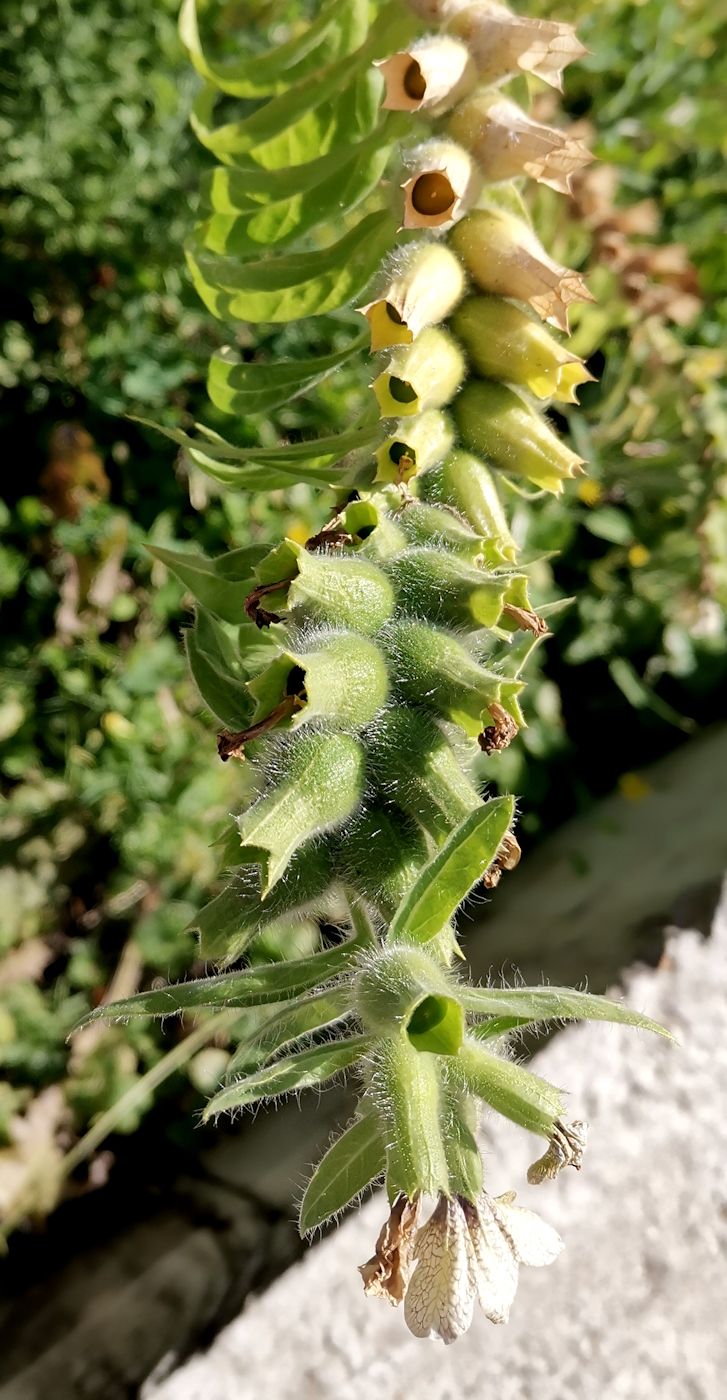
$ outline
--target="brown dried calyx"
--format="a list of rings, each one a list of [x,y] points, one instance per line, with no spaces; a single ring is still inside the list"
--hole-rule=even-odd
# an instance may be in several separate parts
[[[509,618],[520,630],[532,632],[536,637],[541,638],[547,635],[549,631],[547,621],[531,610],[505,603],[502,610],[503,615]]]
[[[292,577],[268,584],[259,586],[250,593],[245,600],[244,608],[247,616],[259,628],[282,621],[280,616],[273,612],[269,612],[261,605],[261,599],[270,594],[284,589],[294,581]]]
[[[518,726],[512,717],[499,702],[493,702],[487,709],[493,720],[493,724],[487,727],[478,737],[478,744],[482,751],[488,756],[507,748],[518,733]]]
[[[410,1201],[402,1192],[396,1199],[387,1220],[383,1226],[379,1235],[374,1256],[359,1268],[364,1284],[364,1291],[367,1296],[382,1297],[393,1306],[398,1306],[403,1300],[407,1290],[412,1268],[414,1243],[420,1209],[420,1197]]]
[[[218,736],[217,747],[219,757],[225,762],[232,758],[244,759],[244,745],[258,738],[275,727],[283,720],[291,716],[304,706],[305,699],[298,695],[288,696],[263,719],[245,730],[234,733],[225,730]]]
[[[562,72],[567,65],[588,52],[571,25],[561,22],[536,19],[514,14],[504,5],[488,0],[409,0],[413,8],[420,13],[422,3],[436,6],[449,31],[465,42],[473,56],[481,82],[498,83],[511,74],[519,72],[530,73],[562,92]]]
[[[491,889],[497,886],[504,871],[510,871],[518,865],[521,857],[521,849],[515,837],[511,832],[507,832],[504,837],[496,856],[492,864],[483,878],[483,886],[487,889]]]
[[[526,1178],[531,1185],[541,1184],[544,1180],[554,1180],[564,1167],[571,1166],[580,1171],[587,1142],[588,1124],[582,1121],[575,1121],[571,1124],[559,1119],[554,1122],[553,1132],[547,1149],[544,1155],[529,1167]]]
[[[496,90],[477,93],[461,104],[454,113],[449,124],[449,134],[473,153],[489,181],[499,181],[525,175],[562,193],[571,193],[571,176],[594,158],[579,135],[534,121],[514,102]]]

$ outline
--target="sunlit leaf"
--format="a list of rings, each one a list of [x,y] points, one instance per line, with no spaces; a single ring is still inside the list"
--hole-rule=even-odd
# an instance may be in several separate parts
[[[535,988],[498,989],[465,987],[462,991],[461,1000],[466,1009],[484,1016],[515,1018],[517,1024],[531,1024],[551,1020],[571,1020],[588,1019],[625,1024],[649,1030],[668,1038],[672,1036],[665,1027],[627,1006],[604,997],[564,988],[543,986]]]
[[[341,350],[310,359],[254,363],[243,362],[232,352],[219,352],[210,359],[207,386],[210,399],[223,412],[240,416],[271,410],[306,392],[368,343],[370,335],[366,332],[351,341]]]
[[[371,1049],[372,1039],[367,1036],[357,1036],[344,1041],[336,1041],[288,1056],[276,1061],[217,1094],[206,1107],[203,1117],[204,1122],[220,1113],[253,1103],[262,1098],[274,1097],[319,1085],[353,1064]]]
[[[441,930],[473,887],[482,877],[494,859],[514,815],[514,798],[500,796],[469,814],[455,830],[422,870],[397,909],[389,929],[389,940],[425,943]]]
[[[310,1232],[341,1211],[384,1172],[386,1161],[386,1148],[378,1120],[373,1113],[369,1113],[352,1123],[328,1150],[316,1169],[306,1189],[301,1208],[299,1226],[301,1235]]]
[[[223,64],[211,62],[203,52],[198,30],[195,0],[184,0],[179,19],[180,37],[187,48],[198,73],[229,95],[247,98],[272,95],[284,91],[312,70],[318,68],[361,44],[366,32],[368,7],[364,0],[336,0],[322,7],[319,15],[307,30],[267,53],[255,53],[233,62]]]
[[[231,551],[213,560],[197,553],[184,553],[148,544],[148,551],[175,574],[203,607],[229,623],[239,624],[245,621],[244,601],[255,584],[253,568],[267,552],[264,545],[253,545]]]
[[[382,439],[382,429],[380,423],[363,423],[337,435],[271,448],[239,448],[216,437],[201,448],[200,439],[194,439],[180,429],[174,429],[135,416],[132,420],[156,430],[185,449],[207,474],[229,487],[253,490],[272,490],[301,481],[321,486],[336,483],[345,478],[344,470],[335,471],[336,465],[353,454],[372,447]]]
[[[198,293],[213,314],[223,320],[258,322],[286,322],[336,309],[358,296],[370,279],[396,236],[396,219],[386,211],[378,211],[368,215],[338,241],[327,248],[301,253],[292,253],[245,263],[206,252],[196,236],[186,244],[187,261]]]
[[[339,148],[314,162],[284,170],[268,172],[252,165],[253,174],[219,166],[209,186],[214,212],[198,229],[199,240],[211,252],[254,259],[263,250],[278,251],[294,243],[315,227],[348,214],[367,197],[378,184],[385,170],[398,129],[389,121],[385,136],[382,128],[353,147]],[[274,189],[274,179],[279,178],[280,193],[262,202],[251,197],[250,191],[267,175],[269,188]],[[290,179],[299,171],[313,174],[314,168],[320,176],[316,184],[290,190],[291,184],[302,185],[303,181]],[[242,207],[236,210],[231,197]]]

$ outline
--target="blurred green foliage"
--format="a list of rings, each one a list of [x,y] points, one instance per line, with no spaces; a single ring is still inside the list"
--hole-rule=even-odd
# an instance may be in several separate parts
[[[47,1085],[62,1083],[75,1133],[111,1105],[184,1029],[112,1028],[70,1051],[65,1038],[72,1024],[121,977],[130,990],[193,968],[196,950],[184,926],[214,888],[217,841],[245,778],[215,760],[211,726],[187,677],[179,634],[190,614],[182,589],[143,548],[176,539],[210,553],[291,532],[302,540],[319,528],[327,507],[305,488],[250,499],[213,488],[184,456],[123,418],[128,411],[187,427],[198,417],[242,442],[266,443],[342,426],[355,415],[363,381],[349,368],[274,418],[230,425],[207,402],[204,381],[210,352],[232,334],[246,357],[316,353],[294,330],[229,328],[211,320],[191,289],[180,245],[195,219],[199,178],[211,161],[186,124],[197,81],[176,37],[176,0],[144,6],[137,0],[9,0],[1,7],[4,90],[0,98],[0,289],[0,421],[9,464],[0,510],[1,696],[0,1043],[0,1199],[3,1152],[12,1153],[12,1117]],[[510,749],[482,765],[488,779],[523,794],[524,829],[546,828],[688,734],[688,719],[703,723],[723,713],[727,649],[727,432],[724,333],[727,311],[724,198],[726,3],[539,0],[539,11],[575,20],[593,56],[568,70],[565,110],[594,127],[593,149],[619,176],[589,175],[574,206],[541,192],[533,210],[546,242],[570,265],[588,268],[598,301],[577,319],[574,345],[601,379],[580,393],[585,410],[557,420],[590,463],[590,476],[557,500],[509,499],[515,533],[529,554],[538,598],[579,596],[564,613],[527,692],[529,726]],[[220,39],[249,19],[249,6],[213,5],[205,20]],[[277,31],[301,7],[254,7]]]

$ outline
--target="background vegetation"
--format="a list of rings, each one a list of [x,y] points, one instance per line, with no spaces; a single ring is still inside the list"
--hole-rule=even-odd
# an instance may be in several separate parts
[[[133,412],[188,426],[199,416],[220,427],[203,389],[208,355],[226,333],[200,306],[186,275],[180,245],[195,216],[198,180],[210,161],[186,125],[196,80],[176,37],[176,3],[130,0],[3,4],[5,91],[0,101],[0,277],[3,301],[0,415],[8,465],[0,510],[2,837],[0,970],[0,1212],[8,1208],[18,1178],[12,1116],[35,1107],[49,1150],[58,1153],[163,1053],[185,1028],[110,1028],[67,1049],[66,1031],[90,1005],[194,967],[195,945],[183,929],[215,883],[215,848],[231,800],[229,771],[215,759],[212,727],[186,676],[179,634],[189,616],[181,586],[150,561],[143,544],[182,538],[212,554],[237,544],[313,533],[325,509],[304,487],[251,499],[212,490],[190,462],[122,416]],[[533,559],[536,600],[577,594],[528,689],[529,729],[490,766],[492,780],[523,795],[521,828],[532,839],[621,780],[638,797],[632,771],[723,712],[727,646],[727,504],[724,322],[727,318],[724,192],[727,4],[549,0],[538,9],[577,22],[593,56],[568,71],[565,108],[586,124],[600,164],[581,181],[574,204],[538,194],[534,211],[544,241],[571,266],[599,265],[590,282],[599,302],[579,316],[574,345],[601,378],[580,395],[586,411],[573,416],[574,445],[590,462],[590,476],[555,502],[512,497],[513,529]],[[301,406],[290,406],[274,421],[237,424],[241,442],[304,434],[349,420],[357,384],[342,374]],[[190,1114],[212,1068],[203,1054],[167,1085],[168,1105]],[[299,349],[273,328],[257,337],[240,326],[237,341],[249,357]],[[205,19],[223,49],[243,17],[234,5],[213,5]],[[296,5],[255,8],[277,35],[301,13]],[[533,91],[537,115],[550,116],[550,94]],[[133,1132],[145,1104],[121,1126]]]

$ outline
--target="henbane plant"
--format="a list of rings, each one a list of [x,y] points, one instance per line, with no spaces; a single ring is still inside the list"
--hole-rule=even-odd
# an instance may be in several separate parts
[[[383,1176],[392,1209],[363,1275],[366,1292],[401,1302],[413,1333],[453,1341],[469,1326],[476,1299],[492,1321],[506,1321],[521,1263],[548,1264],[562,1242],[536,1215],[485,1193],[476,1130],[482,1104],[544,1139],[544,1152],[528,1174],[537,1183],[582,1160],[586,1125],[565,1120],[562,1093],[515,1060],[511,1040],[524,1027],[585,1017],[662,1029],[618,1003],[566,989],[474,987],[458,969],[457,909],[478,883],[491,890],[519,858],[513,797],[482,794],[472,760],[504,749],[522,725],[523,667],[548,625],[533,609],[504,506],[503,483],[556,493],[584,467],[544,414],[549,402],[572,403],[590,373],[555,332],[568,333],[568,306],[591,295],[579,275],[550,258],[531,225],[521,191],[527,177],[567,192],[570,174],[591,158],[578,138],[532,120],[518,103],[537,79],[558,88],[563,66],[584,52],[570,25],[524,18],[490,1],[412,0],[416,14],[395,0],[370,17],[369,0],[330,0],[297,39],[223,65],[205,57],[192,0],[184,0],[180,30],[205,84],[195,105],[194,130],[218,160],[205,185],[208,212],[186,251],[198,293],[215,315],[227,322],[286,323],[317,315],[331,342],[326,355],[264,365],[221,351],[210,364],[209,393],[217,408],[235,417],[267,412],[310,390],[352,357],[373,354],[369,406],[360,419],[335,437],[259,448],[238,448],[207,428],[198,438],[166,429],[202,470],[230,489],[257,491],[308,483],[334,493],[330,520],[314,539],[232,551],[218,560],[156,549],[198,601],[195,625],[187,634],[189,665],[204,701],[220,722],[219,759],[241,763],[241,809],[223,855],[230,881],[197,920],[201,957],[219,972],[99,1008],[91,1017],[161,1016],[204,1008],[226,1020],[239,1010],[227,1082],[207,1107],[207,1117],[320,1084],[349,1069],[361,1088],[356,1116],[320,1162],[302,1198],[300,1230],[312,1232]],[[240,119],[213,125],[219,93],[247,101]],[[429,1197],[436,1209],[420,1228],[422,1201]]]

